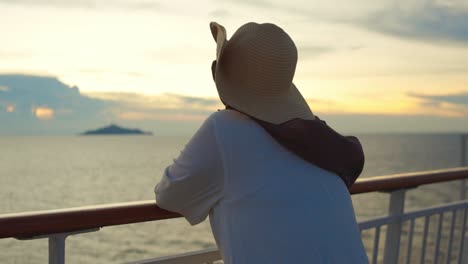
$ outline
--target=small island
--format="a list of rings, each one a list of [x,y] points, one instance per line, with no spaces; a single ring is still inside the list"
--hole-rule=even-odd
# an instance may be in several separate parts
[[[80,135],[152,135],[152,132],[146,132],[139,129],[132,129],[124,128],[113,124],[108,126],[94,130],[90,130],[83,133]]]

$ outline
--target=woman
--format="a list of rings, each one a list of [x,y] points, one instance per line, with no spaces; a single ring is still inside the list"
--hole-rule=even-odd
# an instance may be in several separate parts
[[[216,23],[211,23],[210,27],[217,45],[216,60],[212,67],[213,75],[220,98],[227,109],[214,113],[207,119],[171,166],[166,168],[162,179],[155,189],[157,204],[162,208],[182,214],[193,225],[200,223],[209,215],[212,231],[225,263],[368,263],[360,237],[348,189],[363,170],[364,158],[359,141],[353,137],[344,137],[335,132],[313,114],[298,90],[292,82],[297,61],[297,50],[289,35],[276,25],[249,23],[244,25],[227,41],[224,27]]]

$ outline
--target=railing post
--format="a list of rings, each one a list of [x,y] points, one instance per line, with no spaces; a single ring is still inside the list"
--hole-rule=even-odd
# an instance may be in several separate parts
[[[16,238],[19,240],[31,240],[48,238],[48,248],[49,264],[65,264],[65,241],[68,236],[98,231],[101,228],[95,228],[91,229],[78,230],[71,232],[60,233],[41,235],[29,237],[24,237]]]
[[[68,235],[67,233],[62,233],[64,234],[59,234],[53,235],[48,238],[49,250],[49,264],[64,264],[65,262],[65,241]]]
[[[384,257],[384,264],[397,264],[399,255],[400,241],[402,225],[401,215],[403,214],[404,210],[405,194],[406,190],[403,189],[390,192],[389,216],[395,217],[396,222],[392,223],[387,226],[387,230],[385,242]]]
[[[461,135],[461,166],[463,167],[467,166],[466,159],[466,146],[468,138],[468,135]],[[466,197],[466,179],[464,179],[461,181],[460,199],[465,201]]]

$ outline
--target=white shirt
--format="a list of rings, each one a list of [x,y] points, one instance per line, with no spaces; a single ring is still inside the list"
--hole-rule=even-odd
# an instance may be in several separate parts
[[[166,168],[162,180],[155,188],[157,204],[162,208],[182,214],[193,225],[200,223],[209,215],[213,234],[226,264],[273,263],[368,263],[356,221],[349,192],[341,179],[336,175],[307,162],[284,148],[260,126],[245,115],[232,110],[222,110],[211,115],[193,137],[172,165]]]

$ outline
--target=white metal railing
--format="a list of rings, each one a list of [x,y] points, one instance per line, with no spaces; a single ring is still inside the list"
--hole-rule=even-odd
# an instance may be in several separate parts
[[[371,248],[367,250],[369,259],[371,264],[382,262],[385,264],[404,263],[441,263],[468,263],[468,243],[466,235],[466,223],[468,208],[468,200],[459,201],[451,203],[408,212],[404,212],[405,190],[398,190],[389,193],[390,198],[389,215],[358,222],[361,231],[373,229],[374,233]],[[131,264],[189,264],[212,263],[222,259],[218,250],[214,248],[209,250],[196,251],[184,254],[131,262]],[[423,218],[423,231],[418,238],[422,239],[420,252],[414,252],[413,243],[415,236],[416,219]],[[450,213],[450,224],[447,230],[447,248],[441,248],[441,240],[443,232],[443,217]],[[409,221],[409,226],[405,233],[407,242],[404,254],[400,254],[401,242],[403,235],[403,225]],[[431,256],[427,251],[427,243],[431,235],[434,235],[435,245]],[[430,221],[432,216],[438,216],[437,227],[435,232],[430,232],[429,227]],[[381,235],[385,227],[385,240],[383,258],[379,258]],[[419,258],[419,262],[414,261]]]
[[[468,263],[468,243],[466,234],[468,199],[413,211],[405,212],[404,208],[406,191],[415,188],[419,185],[459,179],[466,179],[468,175],[468,167],[445,170],[368,178],[358,181],[350,191],[355,194],[383,191],[390,195],[388,215],[365,220],[358,222],[361,233],[373,230],[372,240],[362,237],[371,263],[427,263]],[[49,238],[49,264],[65,264],[65,241],[68,236],[89,232],[98,231],[100,227],[172,218],[180,216],[174,213],[163,210],[157,207],[153,200],[138,202],[97,206],[40,212],[6,215],[0,215],[0,238],[14,237],[21,240]],[[176,255],[132,262],[134,264],[186,264],[213,263],[221,259],[220,253],[216,248]],[[416,237],[421,240],[419,251],[413,244]],[[401,240],[406,240],[406,248],[401,249],[403,244]],[[429,243],[433,247],[432,252],[427,249]],[[422,226],[416,223],[419,219],[423,220]],[[416,232],[420,226],[424,228],[422,232]],[[430,225],[431,221],[438,226]],[[443,239],[446,243],[442,244]]]
[[[467,253],[468,249],[465,245],[465,239],[466,220],[468,208],[468,200],[461,201],[404,213],[403,210],[404,190],[391,193],[389,215],[360,222],[359,224],[361,231],[369,229],[374,229],[374,239],[371,252],[368,256],[372,263],[378,263],[378,259],[380,236],[383,227],[386,227],[386,232],[383,263],[416,263],[415,259],[419,259],[419,263],[426,263],[426,259],[432,263],[462,263],[463,254]],[[423,232],[419,234],[421,250],[420,252],[414,252],[413,242],[415,237],[415,228],[417,219],[423,219]],[[449,215],[450,225],[446,228],[447,248],[442,248],[440,243],[442,238],[444,217]],[[434,240],[436,241],[432,256],[429,256],[426,251],[428,239],[431,234],[435,236]],[[404,254],[400,254],[401,243],[401,239],[405,238],[402,232],[402,227],[405,223],[409,223],[406,231],[406,248]],[[429,232],[429,224],[432,216],[438,216],[437,227],[435,232]],[[443,256],[439,253],[444,253]],[[457,239],[456,243],[453,242]]]
[[[460,162],[460,166],[463,167],[467,166],[468,165],[467,160],[467,152],[468,134],[464,135],[461,135],[461,145]],[[461,182],[460,199],[461,200],[465,200],[466,198],[466,184],[467,180],[465,179],[464,178]]]

